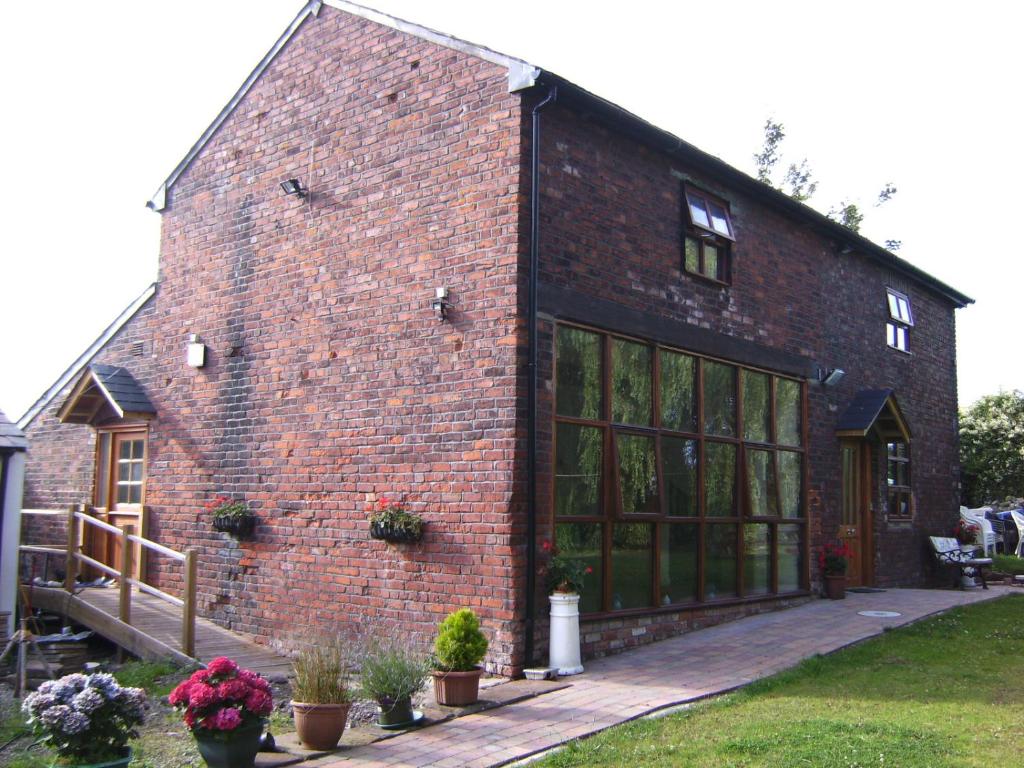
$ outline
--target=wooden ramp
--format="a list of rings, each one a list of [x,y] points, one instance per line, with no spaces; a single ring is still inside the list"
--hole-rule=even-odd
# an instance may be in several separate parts
[[[33,587],[30,591],[33,606],[64,616],[91,629],[137,656],[152,660],[169,659],[183,665],[191,665],[197,661],[205,663],[219,656],[228,656],[242,666],[271,679],[290,673],[290,664],[286,658],[267,648],[202,618],[195,618],[195,658],[188,656],[181,648],[182,609],[136,589],[131,590],[131,625],[117,619],[119,608],[119,589],[115,587],[85,587],[73,595],[60,588]]]

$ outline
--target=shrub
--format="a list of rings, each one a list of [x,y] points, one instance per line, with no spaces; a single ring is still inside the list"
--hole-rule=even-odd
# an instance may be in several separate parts
[[[232,731],[249,724],[262,721],[272,710],[271,690],[267,681],[252,671],[239,668],[236,663],[225,657],[219,657],[212,660],[206,669],[200,670],[177,686],[169,697],[170,704],[183,711],[183,719],[190,731],[203,730],[215,732]]]
[[[129,740],[138,736],[138,727],[145,719],[146,694],[142,689],[122,687],[109,673],[71,674],[54,681],[44,682],[37,691],[23,700],[22,709],[40,740],[57,752],[63,762],[74,764],[98,763],[120,758]]]
[[[480,663],[486,653],[488,646],[487,639],[479,627],[479,620],[471,609],[463,608],[452,613],[441,623],[434,647],[439,666],[450,671],[471,671]]]
[[[386,708],[390,708],[395,702],[410,698],[422,688],[424,681],[429,673],[429,664],[425,658],[409,646],[397,641],[372,641],[367,648],[361,664],[360,675],[360,682],[363,695],[376,701]]]

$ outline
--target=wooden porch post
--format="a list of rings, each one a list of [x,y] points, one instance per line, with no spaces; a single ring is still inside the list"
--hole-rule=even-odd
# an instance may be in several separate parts
[[[183,564],[184,578],[182,626],[182,650],[187,656],[195,657],[195,625],[196,603],[196,569],[197,563],[195,551],[190,549],[184,553],[185,557]]]
[[[77,555],[78,541],[77,520],[75,515],[79,505],[73,504],[69,506],[66,521],[66,533],[67,537],[64,587],[66,591],[73,592],[77,573]]]
[[[121,560],[119,592],[119,619],[126,624],[131,624],[131,583],[133,572],[133,545],[127,538],[134,535],[135,527],[127,524],[120,535],[121,539]]]

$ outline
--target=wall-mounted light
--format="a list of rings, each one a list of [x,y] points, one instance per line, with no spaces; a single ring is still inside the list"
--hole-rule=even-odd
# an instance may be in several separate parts
[[[837,368],[830,369],[818,368],[818,379],[823,386],[835,386],[842,380],[845,375],[845,370]]]
[[[305,198],[308,194],[308,189],[304,188],[299,180],[295,178],[291,178],[281,183],[280,186],[286,195],[296,195],[301,198]]]
[[[444,286],[440,286],[435,289],[435,297],[432,302],[432,308],[437,313],[439,321],[443,322],[446,318],[448,309],[451,305],[448,299],[448,288]]]
[[[187,365],[191,367],[198,368],[204,367],[205,363],[205,345],[198,340],[197,334],[190,334],[187,349]]]

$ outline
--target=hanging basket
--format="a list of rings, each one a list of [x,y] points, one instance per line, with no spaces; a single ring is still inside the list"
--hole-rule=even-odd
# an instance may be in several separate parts
[[[415,531],[385,523],[376,522],[372,522],[370,526],[370,532],[371,538],[385,541],[393,543],[414,543],[420,541],[422,537],[422,529]]]
[[[255,526],[255,516],[250,514],[240,516],[234,515],[214,516],[213,521],[213,526],[215,530],[229,534],[237,538],[244,538],[250,536]]]

